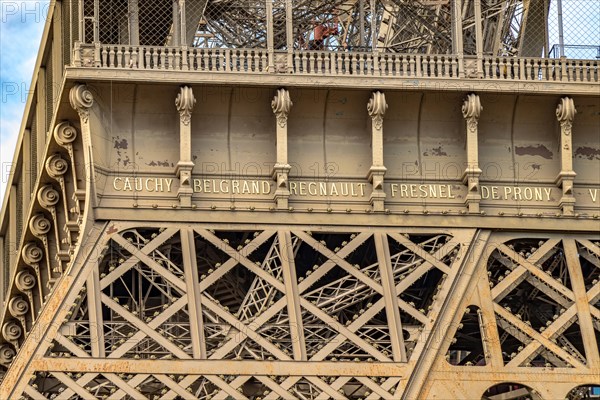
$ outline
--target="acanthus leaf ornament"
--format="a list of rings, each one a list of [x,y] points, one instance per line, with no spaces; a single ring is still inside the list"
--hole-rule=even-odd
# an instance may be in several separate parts
[[[289,113],[293,104],[288,90],[282,88],[277,90],[277,93],[273,99],[271,105],[273,112],[276,116],[278,124],[283,129],[286,125]]]
[[[180,87],[180,92],[177,96],[175,102],[176,107],[180,115],[180,119],[183,124],[187,126],[190,124],[192,111],[196,103],[196,100],[193,94],[192,88],[187,86]]]
[[[385,94],[379,91],[375,91],[372,95],[367,105],[368,112],[372,119],[374,125],[376,129],[381,130],[383,125],[383,117],[388,108],[388,105],[385,98]]]
[[[75,85],[71,90],[69,94],[69,98],[72,108],[78,112],[80,119],[83,123],[87,123],[89,118],[89,110],[92,106],[94,101],[93,96],[91,92],[86,85]]]

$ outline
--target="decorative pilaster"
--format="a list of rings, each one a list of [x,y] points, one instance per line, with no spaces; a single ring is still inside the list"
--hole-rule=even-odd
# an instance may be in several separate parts
[[[559,206],[560,206],[564,215],[574,215],[575,198],[573,192],[573,184],[576,174],[573,169],[572,136],[572,125],[574,117],[577,112],[574,105],[573,99],[569,97],[563,97],[557,107],[556,114],[561,127],[560,144],[561,170],[558,175],[556,181],[557,186],[562,189],[562,195]]]
[[[185,86],[181,88],[176,100],[175,104],[180,115],[180,159],[177,165],[176,174],[180,181],[180,186],[178,192],[178,198],[181,207],[191,207],[191,199],[193,194],[192,179],[191,177],[194,164],[191,158],[191,116],[196,100],[193,94],[192,88]]]
[[[293,104],[290,98],[289,91],[283,88],[278,90],[271,104],[274,113],[276,117],[276,122],[277,129],[276,134],[277,156],[276,163],[273,168],[272,174],[273,178],[276,182],[276,187],[274,199],[278,209],[287,209],[290,193],[288,183],[289,171],[292,169],[288,162],[288,150],[287,141],[288,127],[287,122],[289,113]]]
[[[478,122],[480,114],[483,109],[481,105],[479,96],[475,94],[469,94],[464,101],[462,108],[462,112],[466,122],[467,167],[462,177],[463,183],[467,185],[467,193],[465,201],[465,205],[470,213],[480,213],[479,209],[481,197],[479,182],[479,178],[482,172],[478,164]]]
[[[372,165],[369,171],[368,179],[372,185],[372,191],[370,200],[373,211],[379,212],[384,211],[384,203],[386,196],[383,186],[384,180],[384,176],[387,170],[384,165],[383,160],[383,117],[388,108],[384,93],[376,91],[372,95],[367,105],[367,109],[372,121]]]

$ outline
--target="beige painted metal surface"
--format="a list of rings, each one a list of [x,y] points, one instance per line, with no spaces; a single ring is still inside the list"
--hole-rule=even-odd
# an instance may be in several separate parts
[[[492,54],[510,40],[500,29],[495,42],[483,41],[481,28],[491,29],[500,22],[485,5],[463,2],[463,22],[456,2],[418,3],[420,15],[436,19],[440,32],[453,33],[452,51],[437,56],[428,31],[397,26],[403,14],[380,23],[389,36],[352,39],[348,27],[380,2],[342,2],[336,17],[349,41],[378,43],[380,52],[303,48],[288,34],[305,23],[293,7],[273,2],[266,48],[187,46],[190,20],[200,15],[214,19],[220,2],[176,2],[172,21],[155,27],[154,38],[173,30],[167,46],[144,44],[144,7],[130,24],[132,43],[98,42],[112,31],[75,23],[81,15],[92,21],[89,11],[107,6],[85,2],[92,8],[78,11],[76,4],[53,6],[34,81],[0,225],[3,306],[0,325],[1,398],[320,399],[418,399],[529,397],[539,399],[577,398],[599,379],[600,297],[600,103],[597,60],[509,58]],[[518,39],[528,52],[545,46],[540,37],[526,30]],[[398,52],[403,38],[421,42],[426,50]],[[289,49],[278,44],[281,14]],[[471,29],[477,43],[462,45]],[[74,49],[61,59],[59,45]],[[385,12],[409,13],[396,5]],[[517,6],[500,1],[507,12]]]

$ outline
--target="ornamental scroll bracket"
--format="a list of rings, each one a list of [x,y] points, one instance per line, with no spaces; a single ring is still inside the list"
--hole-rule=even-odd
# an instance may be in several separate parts
[[[556,112],[557,119],[560,124],[560,146],[561,170],[556,179],[557,186],[562,189],[562,196],[559,205],[564,215],[574,215],[575,198],[573,192],[573,185],[576,174],[573,168],[572,133],[572,128],[574,117],[577,112],[572,98],[568,97],[562,97],[557,107]]]
[[[368,174],[368,179],[372,186],[370,202],[374,212],[384,212],[386,195],[384,189],[384,176],[387,170],[384,165],[383,154],[383,119],[388,107],[384,93],[377,91],[372,93],[367,105],[367,110],[372,121],[372,165]]]
[[[479,213],[481,196],[479,181],[480,176],[482,172],[478,163],[478,123],[481,112],[483,108],[481,104],[479,95],[472,93],[468,94],[462,105],[462,111],[463,117],[466,121],[466,137],[467,159],[467,167],[463,174],[462,180],[467,187],[467,194],[465,200],[465,205],[470,213]]]
[[[196,103],[192,88],[188,86],[182,86],[175,100],[175,105],[180,116],[180,159],[176,168],[176,175],[180,181],[180,186],[177,194],[181,207],[191,207],[191,201],[193,193],[192,182],[192,171],[195,165],[192,160],[191,151],[191,118],[194,107]]]
[[[278,209],[287,209],[288,207],[290,192],[288,185],[289,173],[291,167],[288,162],[288,117],[293,104],[288,90],[282,88],[277,90],[276,94],[271,102],[271,106],[276,119],[276,142],[277,148],[276,163],[273,168],[272,174],[273,178],[276,182],[276,187],[274,199]]]

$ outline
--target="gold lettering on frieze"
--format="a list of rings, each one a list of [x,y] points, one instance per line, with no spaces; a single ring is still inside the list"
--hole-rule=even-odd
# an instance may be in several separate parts
[[[366,183],[350,182],[335,182],[297,181],[290,181],[289,184],[290,194],[294,196],[334,197],[364,197],[366,192]]]
[[[113,189],[118,192],[143,192],[143,191],[151,193],[156,192],[171,192],[173,180],[172,178],[148,178],[126,177],[115,177],[113,180]]]
[[[450,184],[405,184],[391,183],[389,186],[389,191],[391,198],[418,198],[423,199],[427,198],[436,199],[455,199],[456,197]]]
[[[552,188],[548,187],[512,186],[495,186],[481,185],[481,196],[482,200],[496,200],[519,201],[547,202],[552,200]]]

